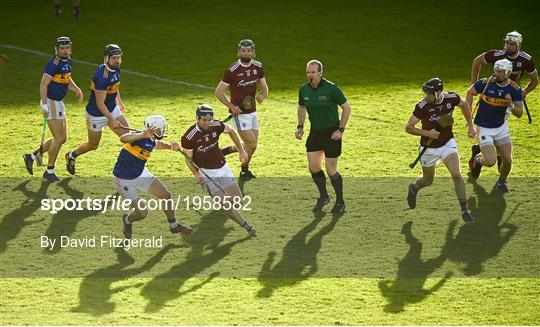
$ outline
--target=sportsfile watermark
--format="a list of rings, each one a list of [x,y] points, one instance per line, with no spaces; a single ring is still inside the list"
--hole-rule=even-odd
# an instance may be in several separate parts
[[[209,211],[210,210],[224,210],[251,211],[251,196],[212,196],[208,195],[202,196],[179,196],[174,199],[151,199],[139,201],[138,206],[139,210],[160,211],[168,209],[181,210]],[[72,198],[67,199],[55,198],[45,198],[41,200],[40,210],[55,214],[63,210],[72,211],[96,211],[104,214],[109,211],[127,211],[132,208],[133,200],[124,198],[116,195],[109,195],[104,198],[93,198],[89,197],[76,199]]]

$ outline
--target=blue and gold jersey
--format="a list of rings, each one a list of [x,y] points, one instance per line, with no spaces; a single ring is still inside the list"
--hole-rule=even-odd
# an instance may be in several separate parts
[[[98,68],[92,79],[91,88],[91,94],[86,109],[87,113],[95,117],[100,117],[104,116],[99,110],[96,103],[95,90],[106,91],[106,95],[105,104],[110,113],[112,112],[116,106],[116,98],[120,83],[120,70],[110,70],[105,64],[101,64]]]
[[[476,82],[474,85],[476,92],[481,95],[478,111],[474,120],[474,123],[479,126],[487,128],[497,128],[505,123],[506,110],[510,103],[509,100],[514,101],[522,101],[523,99],[522,89],[515,82],[511,81],[506,86],[501,86],[495,82],[491,82],[482,96],[481,94],[486,86],[487,80],[483,79]]]
[[[113,175],[119,178],[130,180],[139,177],[143,172],[146,162],[150,156],[152,151],[156,145],[156,141],[149,138],[138,140],[132,143],[125,143],[119,155],[113,170]]]
[[[46,66],[43,73],[53,78],[49,84],[47,90],[47,97],[52,100],[61,101],[66,96],[69,84],[71,80],[72,62],[71,58],[66,59],[62,59],[54,54],[50,59]]]

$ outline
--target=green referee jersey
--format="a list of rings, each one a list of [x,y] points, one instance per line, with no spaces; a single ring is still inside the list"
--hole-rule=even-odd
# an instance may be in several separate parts
[[[318,88],[313,88],[309,82],[306,83],[301,86],[299,92],[299,104],[306,107],[311,125],[311,129],[316,130],[325,130],[335,126],[339,125],[338,105],[344,104],[347,100],[340,88],[330,81],[323,78],[317,87]]]

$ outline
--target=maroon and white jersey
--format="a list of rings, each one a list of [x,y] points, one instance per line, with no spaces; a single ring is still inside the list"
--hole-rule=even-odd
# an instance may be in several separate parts
[[[491,50],[484,53],[484,59],[486,63],[493,64],[498,60],[503,59],[507,59],[512,62],[513,66],[512,73],[510,77],[511,79],[519,84],[521,78],[525,72],[530,74],[535,72],[536,70],[534,61],[532,57],[524,51],[520,50],[517,57],[513,58],[509,57],[504,50]]]
[[[247,67],[238,60],[225,71],[222,81],[230,86],[231,102],[232,104],[240,107],[244,113],[250,113],[256,111],[255,101],[251,101],[251,105],[246,106],[242,104],[245,98],[249,96],[255,97],[259,79],[264,78],[264,70],[261,62],[252,59]]]
[[[428,147],[431,148],[437,148],[446,144],[450,139],[454,137],[451,126],[444,128],[438,127],[438,122],[441,116],[452,115],[454,109],[460,102],[460,98],[458,94],[452,92],[448,93],[442,93],[443,99],[441,104],[429,103],[424,99],[417,104],[412,114],[421,121],[423,130],[437,129],[440,133],[439,139],[434,139]],[[421,146],[426,146],[429,139],[428,137],[422,136],[420,142]]]
[[[218,120],[214,120],[208,129],[204,131],[199,128],[197,124],[192,125],[184,134],[181,139],[181,145],[184,149],[193,150],[193,159],[196,165],[201,168],[212,169],[217,169],[222,167],[226,163],[225,158],[218,144],[220,134],[224,132],[225,128],[225,124]]]

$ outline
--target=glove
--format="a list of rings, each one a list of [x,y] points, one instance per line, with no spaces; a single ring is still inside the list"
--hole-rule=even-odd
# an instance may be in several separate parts
[[[43,103],[40,99],[40,108],[41,112],[44,116],[47,115],[48,115],[49,109],[48,105],[47,103]]]

